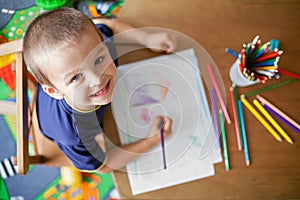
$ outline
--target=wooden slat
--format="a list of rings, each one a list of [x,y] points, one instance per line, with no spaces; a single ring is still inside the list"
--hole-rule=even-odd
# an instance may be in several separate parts
[[[0,56],[1,56],[13,53],[20,52],[21,52],[23,48],[22,44],[23,46],[23,39],[19,39],[17,40],[16,40],[6,43],[0,45]]]
[[[28,108],[27,85],[27,71],[25,66],[23,63],[23,57],[21,52],[17,53],[16,54],[16,90],[17,112],[17,117],[16,115],[17,123],[17,153],[18,173],[21,174],[26,174],[29,168],[28,142],[28,112],[27,108]]]
[[[43,161],[43,156],[37,155],[33,155],[35,156],[29,156],[29,163],[32,164],[41,164]]]

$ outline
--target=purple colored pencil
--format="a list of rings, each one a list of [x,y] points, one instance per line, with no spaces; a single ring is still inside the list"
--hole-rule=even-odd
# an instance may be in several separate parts
[[[291,128],[296,131],[296,132],[300,134],[300,130],[288,121],[275,111],[267,105],[266,104],[262,104],[264,108],[275,116],[286,124]]]
[[[215,92],[214,88],[211,88],[210,90],[210,94],[212,109],[214,126],[215,132],[217,138],[218,144],[219,149],[220,147],[220,142],[218,138],[219,138],[219,128],[217,109],[216,105]]]
[[[165,149],[164,142],[163,128],[164,124],[164,120],[162,118],[160,124],[160,129],[161,143],[162,148],[163,160],[163,164],[165,170],[167,168],[166,163]]]

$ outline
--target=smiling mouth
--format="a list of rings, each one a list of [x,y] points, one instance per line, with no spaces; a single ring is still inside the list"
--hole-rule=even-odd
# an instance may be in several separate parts
[[[108,81],[108,82],[105,86],[105,87],[100,90],[99,90],[94,94],[90,95],[90,97],[101,97],[108,93],[110,84],[110,81]]]

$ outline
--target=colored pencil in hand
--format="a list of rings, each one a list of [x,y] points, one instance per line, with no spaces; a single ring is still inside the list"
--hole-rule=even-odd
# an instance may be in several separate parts
[[[161,144],[162,148],[163,162],[164,169],[165,169],[167,168],[166,163],[165,149],[164,138],[163,130],[164,126],[164,121],[162,117],[161,119],[160,124],[160,128]]]

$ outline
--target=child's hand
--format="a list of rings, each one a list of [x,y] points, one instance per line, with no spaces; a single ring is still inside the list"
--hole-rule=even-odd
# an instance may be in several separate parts
[[[170,135],[171,133],[172,121],[173,120],[168,117],[163,116],[160,116],[156,117],[151,127],[149,132],[148,139],[152,140],[155,144],[156,143],[160,141],[160,136],[161,126],[162,128],[162,129],[164,137],[166,137]]]
[[[169,34],[165,32],[160,32],[162,33],[151,33],[147,34],[146,41],[146,46],[152,50],[152,51],[159,52],[164,51],[167,53],[172,53],[175,51],[177,44],[176,40]]]

